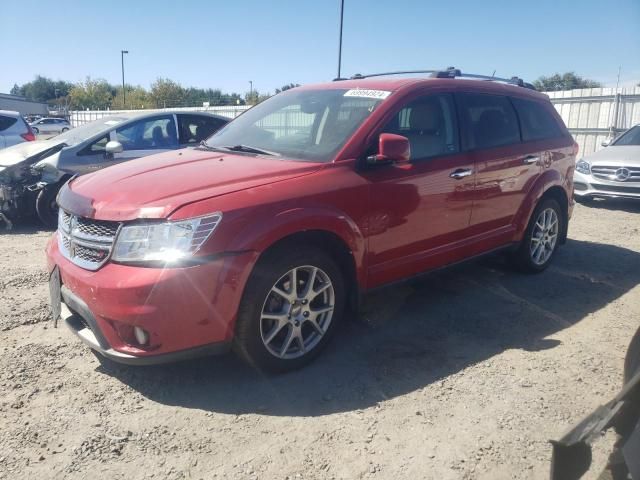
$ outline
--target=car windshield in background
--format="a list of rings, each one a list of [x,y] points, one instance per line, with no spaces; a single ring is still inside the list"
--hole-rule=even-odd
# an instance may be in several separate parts
[[[227,149],[256,155],[260,154],[280,156],[303,161],[325,162],[330,161],[351,135],[373,111],[390,93],[386,91],[334,89],[330,90],[304,90],[281,93],[250,109],[207,140],[205,145],[211,148]]]
[[[640,126],[635,126],[626,132],[613,142],[612,145],[619,146],[640,146]]]
[[[94,136],[106,131],[127,120],[127,118],[108,116],[77,127],[65,132],[64,132],[57,136],[57,139],[63,139],[67,145],[74,145]]]

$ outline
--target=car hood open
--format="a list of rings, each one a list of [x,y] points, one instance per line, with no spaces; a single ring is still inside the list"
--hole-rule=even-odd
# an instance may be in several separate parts
[[[0,172],[8,168],[18,165],[24,164],[26,165],[35,163],[50,155],[59,151],[66,146],[65,141],[55,140],[49,140],[26,142],[22,143],[0,150]]]
[[[141,218],[165,218],[178,208],[189,203],[312,173],[322,168],[323,164],[299,162],[267,157],[208,151],[197,149],[185,149],[150,156],[116,165],[97,172],[75,178],[61,190],[58,200],[62,208],[81,216],[104,220],[131,220]]]

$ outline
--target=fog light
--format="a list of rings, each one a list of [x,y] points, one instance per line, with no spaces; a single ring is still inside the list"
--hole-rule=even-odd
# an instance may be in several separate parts
[[[137,342],[141,345],[145,345],[147,344],[149,340],[149,336],[148,332],[143,329],[139,327],[134,327],[134,335],[136,339]]]

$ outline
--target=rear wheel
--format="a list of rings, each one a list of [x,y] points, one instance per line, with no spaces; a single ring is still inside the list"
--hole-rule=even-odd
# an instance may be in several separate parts
[[[236,330],[235,347],[239,354],[252,365],[264,370],[275,371],[293,370],[307,364],[316,357],[328,342],[341,318],[346,298],[344,281],[340,270],[332,258],[320,249],[304,248],[296,251],[280,249],[268,255],[266,259],[257,265],[249,280],[240,306]]]
[[[36,210],[39,218],[44,225],[50,228],[57,228],[58,206],[56,202],[56,197],[61,185],[61,184],[46,185],[38,194],[36,201]]]
[[[562,231],[563,213],[557,201],[551,198],[542,200],[535,209],[520,245],[513,258],[516,265],[523,271],[531,273],[539,273],[548,267],[558,247]]]

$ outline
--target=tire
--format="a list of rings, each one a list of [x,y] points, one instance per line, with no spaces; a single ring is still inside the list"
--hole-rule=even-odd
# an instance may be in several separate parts
[[[61,131],[61,133],[64,133],[68,131],[69,129],[65,127],[66,128],[62,128]]]
[[[518,248],[512,258],[515,265],[518,269],[526,273],[538,273],[544,271],[550,264],[560,244],[560,240],[564,223],[564,214],[560,206],[557,201],[551,198],[543,198],[537,206],[532,215],[522,240]],[[542,254],[536,245],[532,245],[534,241],[534,237],[538,238],[540,235],[543,240],[543,244],[544,250]],[[551,218],[551,222],[548,226],[553,227],[548,230],[540,228],[541,222],[545,222],[545,218]],[[543,218],[543,213],[549,216]]]
[[[629,346],[625,360],[624,373],[624,379],[625,385],[640,369],[640,328],[635,334]]]
[[[36,201],[36,211],[41,222],[48,228],[57,228],[58,208],[56,201],[56,197],[61,185],[60,183],[45,186],[38,194]]]
[[[249,279],[239,308],[234,347],[237,353],[252,366],[261,370],[273,372],[283,372],[297,369],[311,362],[326,346],[341,320],[347,298],[344,279],[340,269],[332,257],[319,248],[304,247],[300,248],[280,248],[271,252],[257,264]],[[298,286],[294,294],[291,285],[294,271]],[[312,292],[306,289],[313,277]],[[321,310],[326,310],[322,313],[313,313]],[[275,292],[276,287],[281,293]]]
[[[37,135],[38,133],[39,135],[39,129],[36,127],[32,127],[32,129],[33,133]]]

